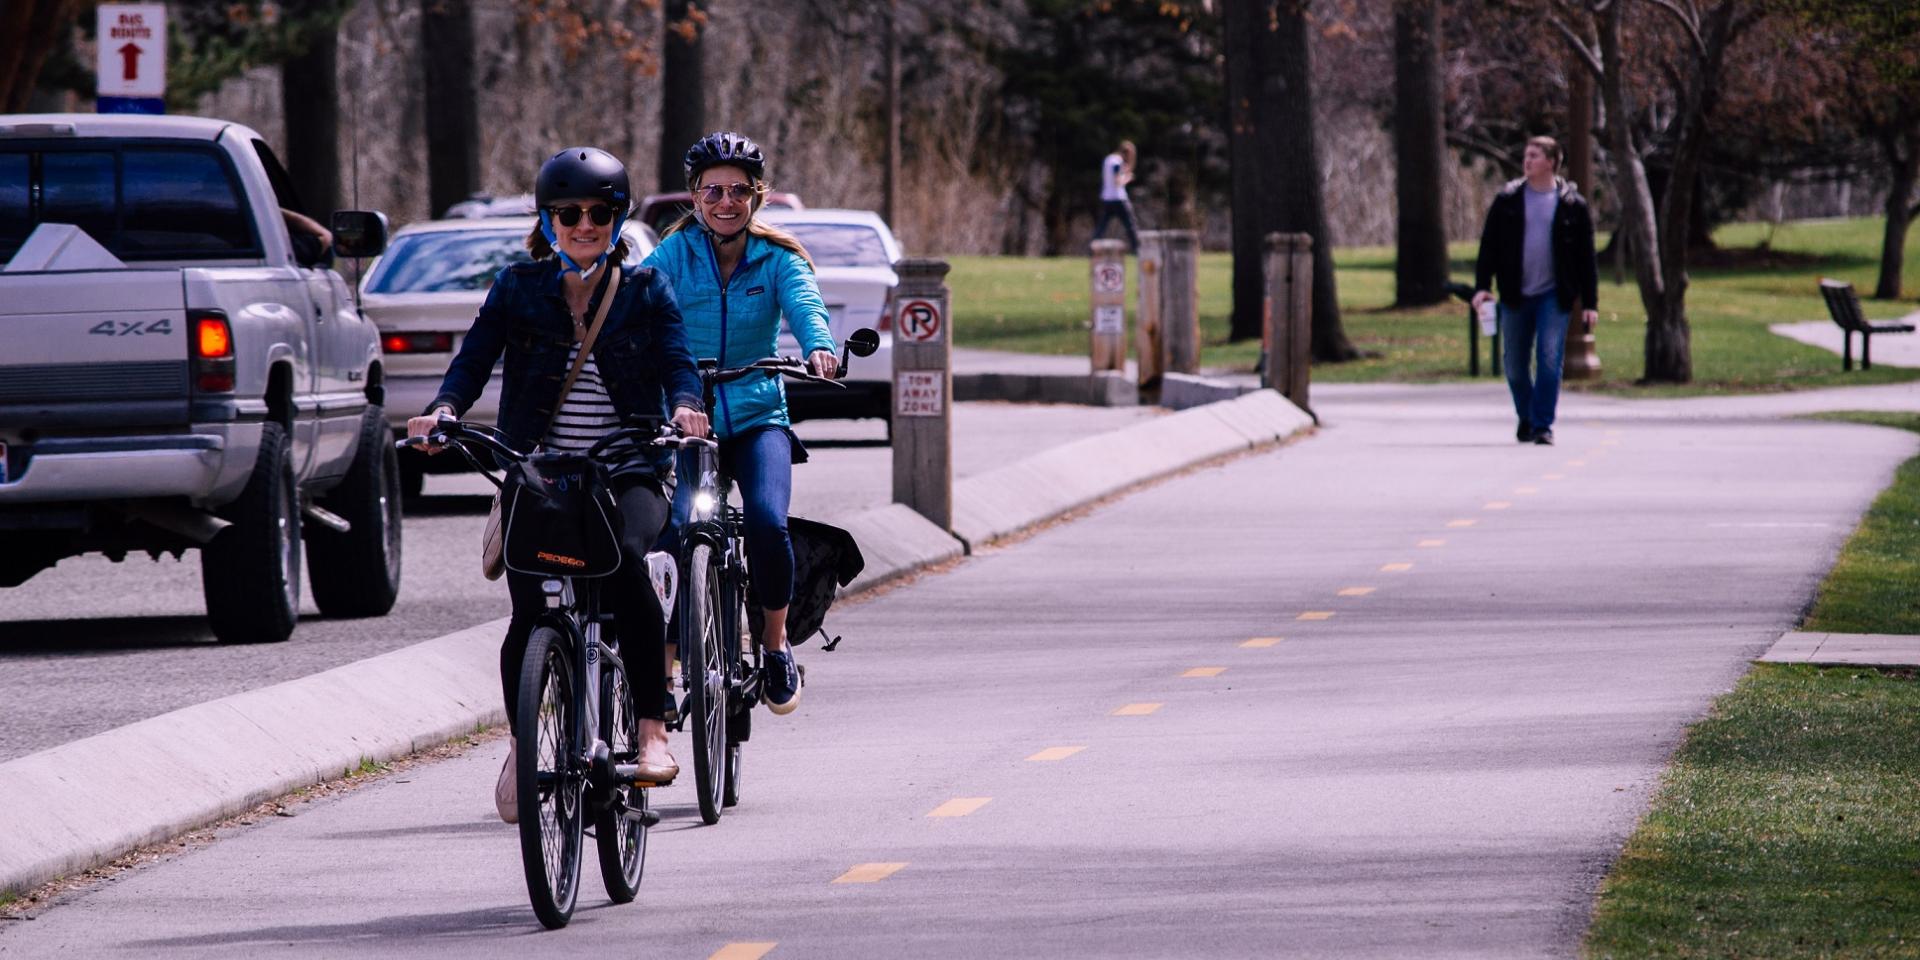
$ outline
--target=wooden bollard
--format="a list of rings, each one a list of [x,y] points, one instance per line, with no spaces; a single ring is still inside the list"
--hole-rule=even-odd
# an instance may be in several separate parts
[[[1262,385],[1281,393],[1303,410],[1309,409],[1313,260],[1311,235],[1303,233],[1273,233],[1268,235],[1265,262],[1266,303],[1263,347],[1266,359],[1262,376]]]
[[[944,259],[905,258],[894,265],[899,281],[895,295],[897,328],[893,344],[894,402],[892,427],[893,471],[893,501],[909,506],[943,529],[951,529],[952,512],[951,355],[950,290],[943,281],[950,268]]]
[[[1200,368],[1197,270],[1198,234],[1192,230],[1166,231],[1163,267],[1160,276],[1161,290],[1160,301],[1164,334],[1165,352],[1164,371],[1196,375]]]
[[[1124,370],[1127,350],[1125,335],[1125,244],[1118,240],[1094,240],[1090,267],[1092,316],[1090,343],[1091,367],[1093,373]]]
[[[1157,399],[1160,382],[1166,368],[1160,277],[1164,271],[1166,231],[1140,231],[1137,257],[1135,354],[1137,367],[1137,381],[1143,402]]]
[[[1601,378],[1602,364],[1597,352],[1597,344],[1594,331],[1585,329],[1581,315],[1585,308],[1576,301],[1569,322],[1563,366],[1563,380],[1593,380]]]

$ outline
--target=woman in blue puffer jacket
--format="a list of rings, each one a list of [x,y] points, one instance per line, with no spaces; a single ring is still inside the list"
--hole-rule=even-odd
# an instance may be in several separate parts
[[[775,355],[780,318],[784,314],[814,373],[831,377],[837,370],[836,350],[809,256],[796,238],[753,218],[767,196],[766,159],[758,146],[738,133],[720,132],[701,138],[685,155],[684,167],[693,202],[693,212],[667,228],[665,237],[646,263],[664,275],[674,289],[693,356],[717,358],[723,368],[738,366]],[[805,461],[805,452],[791,431],[781,377],[751,377],[720,386],[711,417],[723,464],[741,491],[754,599],[765,613],[762,642],[766,652],[766,699],[771,710],[784,716],[798,706],[801,682],[786,636],[786,613],[792,595],[794,562],[787,522],[793,463]],[[693,498],[692,464],[683,461],[672,509],[676,527],[685,525]]]

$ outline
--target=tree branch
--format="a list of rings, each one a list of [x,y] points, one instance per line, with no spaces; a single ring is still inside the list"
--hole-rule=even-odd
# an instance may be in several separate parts
[[[1548,21],[1566,40],[1597,81],[1603,73],[1603,67],[1597,55],[1587,46],[1585,41],[1557,16],[1551,16]]]
[[[1697,54],[1703,57],[1707,54],[1706,44],[1700,30],[1697,18],[1681,8],[1672,0],[1645,0],[1669,13],[1685,27]]]

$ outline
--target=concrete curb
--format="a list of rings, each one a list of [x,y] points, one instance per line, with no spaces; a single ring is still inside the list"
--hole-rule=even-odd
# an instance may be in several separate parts
[[[340,775],[367,760],[389,760],[505,720],[499,700],[498,645],[507,621],[500,619],[324,672],[182,709],[0,764],[0,811],[6,811],[7,829],[0,833],[0,893],[20,892],[251,808],[266,800]],[[842,594],[855,593],[949,559],[1134,486],[1216,457],[1284,440],[1311,425],[1309,416],[1272,391],[1258,391],[1090,437],[956,483],[954,535],[898,503],[830,521],[849,529],[862,546],[867,568]]]
[[[1183,410],[1231,399],[1251,392],[1259,388],[1253,386],[1233,383],[1197,375],[1178,373],[1167,373],[1162,376],[1159,399],[1159,405],[1176,410]]]
[[[1786,632],[1757,662],[1802,664],[1828,666],[1920,666],[1920,636],[1902,635],[1822,633],[1818,632]]]
[[[0,764],[0,810],[6,811],[7,829],[0,833],[0,892],[21,892],[60,876],[87,869],[137,847],[161,841],[357,767],[365,760],[384,761],[441,743],[473,729],[503,722],[497,663],[504,618],[307,677],[200,704]]]
[[[1002,401],[1024,403],[1059,403],[1095,406],[1139,406],[1138,386],[1134,380],[1119,372],[1092,373],[1080,375],[993,372],[989,373],[957,373],[952,376],[955,401]]]

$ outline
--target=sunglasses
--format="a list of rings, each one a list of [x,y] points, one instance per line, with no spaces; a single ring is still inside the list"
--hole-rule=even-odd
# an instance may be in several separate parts
[[[585,208],[575,205],[548,208],[550,215],[564,227],[573,227],[578,225],[583,215],[590,217],[593,224],[599,226],[605,226],[611,223],[615,215],[614,209],[606,204],[596,204],[590,208]]]
[[[703,201],[710,204],[720,202],[723,197],[728,197],[737,202],[745,202],[758,193],[756,186],[745,183],[737,182],[730,184],[709,184],[696,191]]]

